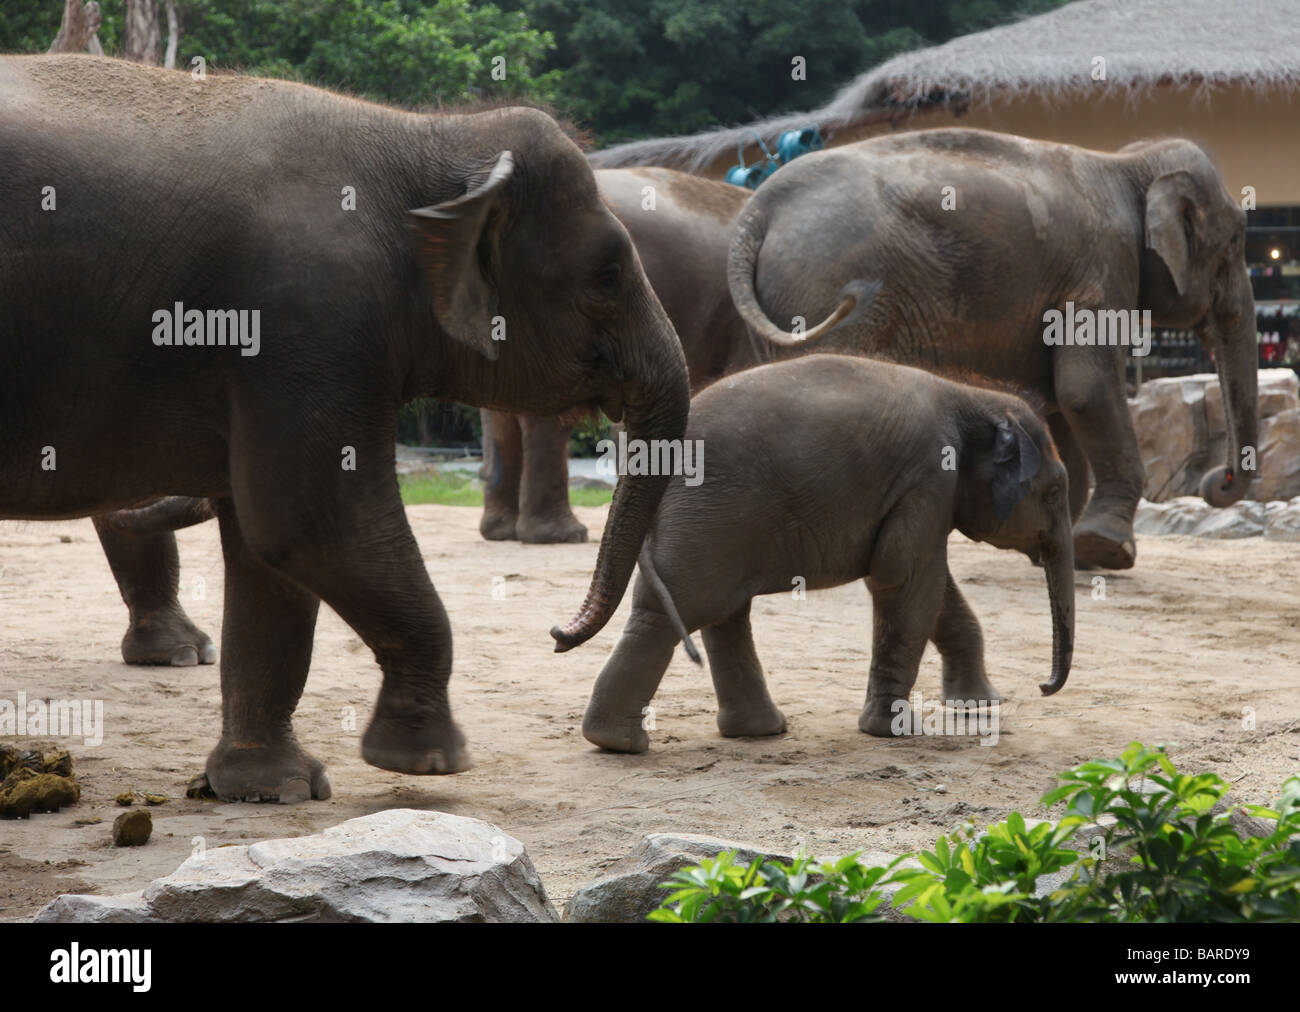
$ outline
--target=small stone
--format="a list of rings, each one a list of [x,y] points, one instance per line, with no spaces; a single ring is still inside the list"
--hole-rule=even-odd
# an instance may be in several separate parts
[[[217,796],[210,786],[206,773],[200,773],[189,781],[185,794],[186,798],[201,800],[218,800]]]
[[[169,800],[166,795],[145,793],[143,795],[146,805],[154,806],[164,804]]]
[[[100,824],[103,820],[99,817],[87,817],[74,820],[74,825],[81,826],[88,826]]]
[[[146,809],[138,809],[118,815],[113,825],[113,845],[119,847],[142,846],[148,842],[152,831],[152,817]]]
[[[125,792],[116,796],[115,800],[117,805],[124,807],[130,806],[134,803],[135,797],[134,792]]]

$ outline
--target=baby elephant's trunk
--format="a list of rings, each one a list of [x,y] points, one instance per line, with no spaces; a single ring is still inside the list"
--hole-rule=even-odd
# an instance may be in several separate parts
[[[1043,695],[1051,695],[1063,687],[1068,677],[1072,661],[1074,625],[1074,565],[1072,535],[1067,517],[1063,533],[1042,540],[1042,562],[1048,586],[1053,628],[1052,670],[1050,680],[1039,685]]]
[[[654,567],[651,555],[651,538],[648,534],[644,541],[638,561],[640,569],[663,606],[666,613],[677,634],[682,641],[686,652],[692,661],[699,665],[703,663],[677,610],[670,594]]]

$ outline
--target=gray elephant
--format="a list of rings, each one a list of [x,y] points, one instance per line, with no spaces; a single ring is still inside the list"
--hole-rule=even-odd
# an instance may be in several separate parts
[[[319,603],[327,602],[373,650],[384,679],[361,749],[371,765],[408,774],[454,773],[470,766],[446,693],[452,658],[450,626],[407,523],[393,467],[398,405],[416,395],[547,414],[595,404],[647,440],[680,437],[690,401],[684,356],[624,229],[601,201],[584,155],[546,114],[509,108],[472,115],[417,115],[286,82],[231,76],[205,78],[89,56],[0,57],[0,194],[6,207],[0,328],[0,518],[51,519],[110,513],[171,495],[215,501],[226,570],[221,669],[223,734],[207,763],[208,780],[223,799],[296,801],[330,794],[324,769],[298,745],[290,723],[307,676]],[[571,646],[601,629],[622,596],[667,479],[648,477],[620,481],[586,601],[575,619],[557,632]]]
[[[742,211],[728,262],[731,290],[739,312],[762,341],[783,353],[846,349],[929,368],[953,366],[1006,380],[1046,398],[1053,437],[1070,474],[1076,557],[1084,564],[1124,570],[1137,556],[1131,522],[1143,487],[1143,469],[1126,402],[1123,343],[1135,342],[1130,314],[1148,310],[1153,325],[1195,329],[1216,359],[1230,434],[1226,464],[1205,475],[1201,492],[1213,506],[1227,506],[1244,496],[1252,479],[1257,428],[1257,352],[1253,299],[1244,259],[1245,216],[1204,151],[1186,139],[1139,142],[1112,154],[978,130],[941,129],[885,136],[805,155],[768,179]],[[869,306],[855,308],[862,287],[876,295]],[[1078,332],[1061,333],[1062,319],[1079,320]],[[1096,344],[1103,325],[1112,344]],[[1096,488],[1088,502],[1089,468]]]
[[[584,716],[583,735],[596,746],[623,752],[642,752],[649,746],[643,718],[679,639],[701,628],[719,706],[718,728],[725,737],[780,734],[786,721],[768,694],[750,630],[751,600],[760,595],[837,586],[864,577],[874,606],[872,658],[861,730],[887,737],[915,681],[927,639],[943,656],[943,698],[986,705],[1000,698],[986,676],[981,629],[948,570],[946,548],[951,530],[1002,548],[1036,549],[1044,561],[1052,618],[1052,670],[1041,689],[1046,695],[1061,689],[1070,671],[1073,639],[1073,552],[1067,476],[1045,424],[1023,400],[1004,392],[958,383],[918,369],[852,356],[819,354],[751,369],[719,382],[693,398],[686,437],[704,448],[703,480],[696,488],[676,479],[668,488],[641,556],[641,569],[625,631],[596,682]]]
[[[736,218],[752,191],[666,168],[597,169],[595,175],[601,196],[630,233],[646,273],[675,328],[685,352],[692,392],[700,390],[716,379],[763,361],[730,298],[726,270],[729,245]],[[570,508],[568,493],[568,442],[572,426],[567,419],[482,410],[485,500],[480,529],[486,539],[544,543],[585,541],[587,532]]]

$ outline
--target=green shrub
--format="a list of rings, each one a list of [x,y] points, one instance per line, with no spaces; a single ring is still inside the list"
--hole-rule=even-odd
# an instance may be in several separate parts
[[[1063,783],[1040,799],[1043,805],[1067,804],[1061,820],[1029,826],[1018,812],[979,835],[969,823],[937,841],[934,850],[902,856],[886,867],[862,867],[855,853],[833,863],[814,864],[815,859],[800,854],[790,865],[761,857],[746,867],[734,865],[734,853],[679,871],[663,888],[675,890],[649,919],[664,922],[878,921],[884,885],[899,885],[889,904],[908,918],[936,922],[1227,922],[1300,920],[1300,775],[1285,780],[1275,808],[1251,805],[1213,813],[1230,786],[1215,774],[1181,775],[1164,751],[1133,743],[1117,759],[1087,762],[1057,776]],[[1234,811],[1265,820],[1268,835],[1242,837],[1233,822]],[[1068,877],[1053,891],[1035,896],[1040,876],[1069,871]],[[1081,826],[1097,827],[1085,845],[1077,840]],[[921,867],[898,867],[910,857]]]

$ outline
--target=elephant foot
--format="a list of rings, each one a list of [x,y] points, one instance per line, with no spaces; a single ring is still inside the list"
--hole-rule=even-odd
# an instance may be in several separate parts
[[[497,541],[508,540],[519,540],[516,532],[517,520],[517,514],[513,512],[490,510],[485,508],[480,524],[480,532],[482,537],[487,540]]]
[[[426,724],[376,717],[369,726],[362,740],[362,757],[368,764],[388,771],[416,775],[446,775],[466,771],[473,766],[463,733],[450,719]]]
[[[910,705],[906,699],[895,699],[882,698],[869,700],[860,715],[858,725],[860,730],[875,737],[897,737],[911,735],[912,723]],[[902,706],[895,706],[896,702]]]
[[[584,737],[592,744],[609,751],[624,753],[643,753],[649,749],[649,736],[643,725],[643,718],[640,714],[622,718],[588,712],[584,716],[582,731]]]
[[[721,735],[728,738],[773,736],[782,733],[787,729],[787,723],[783,713],[769,701],[764,705],[720,708],[717,718],[717,725]]]
[[[571,513],[555,517],[536,518],[520,515],[516,525],[516,529],[519,540],[525,543],[540,544],[565,543],[585,543],[588,539],[588,529]]]
[[[943,693],[945,704],[966,709],[985,707],[1000,703],[1002,698],[984,673],[980,672],[944,680]]]
[[[1133,567],[1136,556],[1136,543],[1131,524],[1105,515],[1089,516],[1085,515],[1074,528],[1073,537],[1076,565],[1114,570],[1125,570]]]
[[[222,801],[297,803],[313,800],[327,800],[332,792],[323,764],[307,754],[293,741],[274,745],[266,745],[249,742],[229,742],[223,739],[208,757],[206,771],[210,787]]]
[[[126,664],[147,665],[194,666],[200,664],[214,664],[217,658],[217,650],[211,639],[191,622],[183,611],[177,608],[139,612],[132,614],[130,626],[121,644],[122,657]]]

